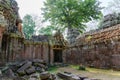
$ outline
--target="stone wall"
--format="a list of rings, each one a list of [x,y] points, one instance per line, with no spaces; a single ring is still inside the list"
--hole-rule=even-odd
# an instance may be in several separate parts
[[[51,37],[54,39],[52,41],[50,37],[44,35],[36,36],[32,36],[33,40],[26,40],[21,36],[18,33],[22,31],[18,31],[18,27],[17,27],[16,23],[19,23],[20,17],[18,12],[19,8],[17,3],[16,0],[0,0],[0,65],[5,64],[5,63],[18,60],[31,59],[37,58],[42,59],[47,63],[53,64],[54,60],[53,45],[62,46],[61,49],[63,49],[64,48],[66,44],[65,44],[66,42],[61,34],[58,33],[57,35]],[[65,53],[64,50],[62,54]],[[66,58],[62,59],[65,60],[65,59]],[[63,57],[65,56],[64,54]],[[20,22],[21,24],[21,21]],[[57,38],[54,38],[55,37]]]
[[[119,63],[120,59],[120,25],[115,25],[117,26],[114,26],[110,28],[105,29],[98,32],[96,32],[92,34],[85,34],[79,37],[74,45],[71,45],[70,49],[68,48],[66,59],[68,63],[77,64],[81,64],[92,67],[101,68],[111,68],[115,69],[120,70],[120,61]]]
[[[49,64],[50,62],[52,65],[53,61],[53,58],[52,59],[48,59],[52,57],[53,57],[53,52],[52,45],[51,45],[47,42],[42,42],[38,41],[40,42],[35,42],[31,40],[30,42],[30,40],[26,40],[23,38],[22,38],[19,36],[13,33],[9,34],[4,34],[2,40],[2,52],[0,54],[0,64],[5,64],[3,63],[19,60],[17,61],[21,60],[34,59],[42,59],[47,63]]]
[[[44,60],[47,64],[52,64],[50,65],[54,64],[54,47],[53,47],[55,44],[54,45],[46,40],[44,41],[43,41],[27,40],[20,36],[14,33],[9,34],[8,32],[8,34],[4,34],[2,40],[2,46],[0,56],[0,65],[4,65],[5,63],[17,61],[26,60],[36,59],[40,59]],[[62,62],[64,63],[66,59],[66,57],[65,59],[66,53],[65,55],[66,51],[64,48],[62,51],[62,57],[63,61]]]

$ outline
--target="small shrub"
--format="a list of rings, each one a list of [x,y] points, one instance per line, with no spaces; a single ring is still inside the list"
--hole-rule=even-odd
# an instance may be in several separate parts
[[[81,65],[80,65],[78,69],[79,70],[81,70],[86,71],[86,70],[85,66]]]

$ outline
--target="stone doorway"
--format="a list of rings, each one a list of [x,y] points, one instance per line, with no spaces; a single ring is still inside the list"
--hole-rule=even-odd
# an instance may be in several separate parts
[[[62,50],[53,49],[55,50],[53,50],[54,54],[54,62],[57,63],[62,63],[63,62],[62,55]]]

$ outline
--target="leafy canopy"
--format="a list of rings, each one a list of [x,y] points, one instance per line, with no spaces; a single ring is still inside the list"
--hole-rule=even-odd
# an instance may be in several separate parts
[[[35,25],[35,23],[31,15],[26,15],[25,17],[24,15],[23,22],[23,30],[25,34],[25,37],[28,39],[30,39],[33,34],[34,34],[35,30],[34,31]]]
[[[40,33],[44,35],[52,35],[52,34],[55,29],[55,27],[53,26],[46,26],[48,27],[43,27],[39,30],[39,34]]]
[[[99,6],[100,3],[96,0],[46,0],[44,3],[45,7],[41,9],[43,10],[44,21],[50,21],[51,24],[56,26],[57,27],[61,29],[68,28],[77,28],[81,31],[83,31],[85,28],[84,23],[85,23],[93,19],[97,19],[101,17],[101,10],[100,12],[101,8]]]

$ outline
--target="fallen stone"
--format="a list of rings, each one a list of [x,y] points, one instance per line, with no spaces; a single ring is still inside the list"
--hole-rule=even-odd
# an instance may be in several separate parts
[[[48,79],[50,77],[50,73],[46,72],[42,72],[41,74],[40,72],[40,76],[41,80]]]
[[[55,74],[51,74],[50,76],[50,80],[56,80],[57,78]]]
[[[82,80],[77,76],[73,76],[69,79],[72,80]]]
[[[79,76],[81,80],[87,79],[89,77],[83,76]]]
[[[30,74],[35,73],[35,67],[31,66],[33,67],[31,67],[25,71],[27,72],[25,73]]]
[[[64,80],[70,80],[71,76],[71,75],[63,73],[57,73],[57,76],[63,79]]]
[[[27,73],[23,70],[20,70],[16,72],[20,75],[18,76],[22,76],[26,74]]]
[[[35,66],[46,69],[46,66],[40,63],[34,63],[34,67]]]
[[[44,64],[46,63],[42,60],[38,59],[35,59],[31,61],[34,63],[39,63]]]
[[[36,67],[36,71],[40,73],[45,71],[45,69],[38,67]]]
[[[73,74],[70,72],[63,72],[67,74]]]
[[[25,70],[30,67],[32,66],[32,62],[28,62],[25,64],[17,70],[17,73],[20,75],[24,75],[25,74]]]
[[[5,72],[5,76],[6,75],[11,78],[14,78],[15,76],[14,72],[10,69],[9,69]]]
[[[21,77],[23,80],[28,80],[30,77],[27,75],[25,75]]]
[[[38,73],[34,73],[30,75],[30,78],[35,78],[39,79],[40,78],[40,74]]]
[[[39,80],[41,79],[32,78],[27,79],[30,80]]]
[[[28,62],[30,61],[26,60],[22,62],[21,61],[18,65],[17,63],[17,67],[21,67],[22,66]]]

